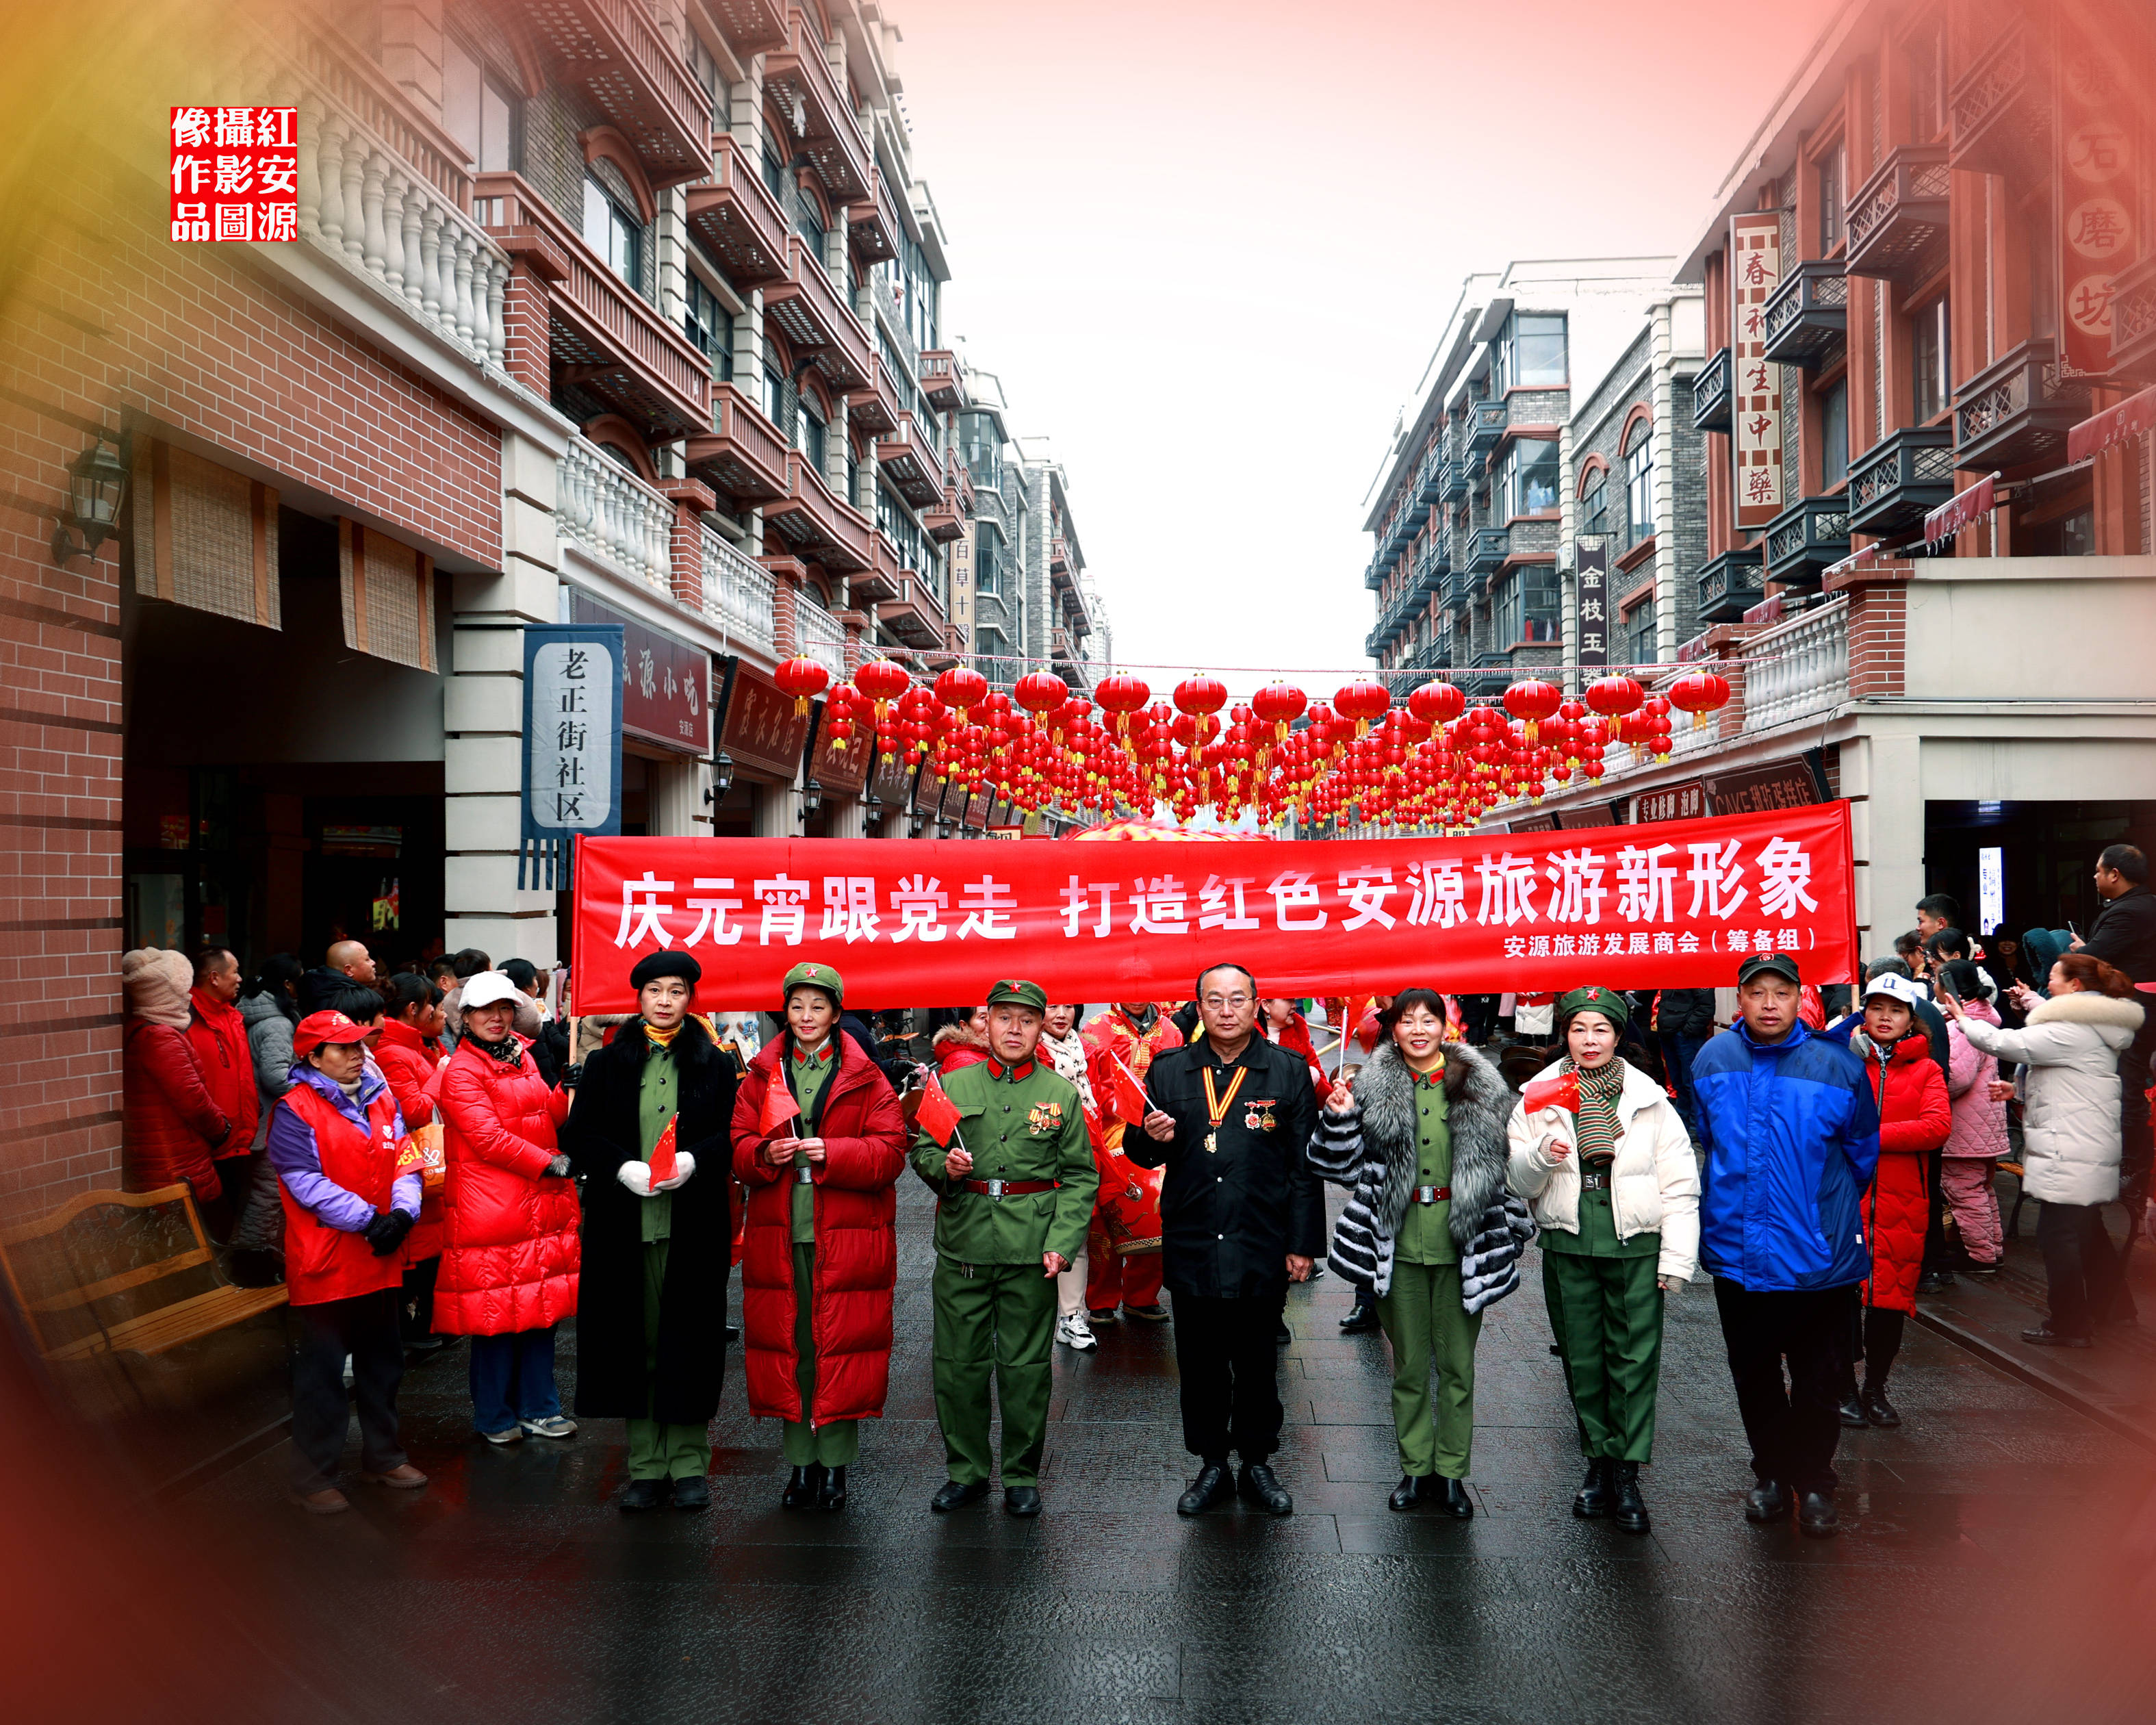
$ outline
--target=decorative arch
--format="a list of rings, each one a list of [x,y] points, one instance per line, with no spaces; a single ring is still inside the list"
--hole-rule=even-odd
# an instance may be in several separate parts
[[[1610,470],[1610,464],[1605,457],[1598,453],[1589,454],[1581,462],[1575,494],[1576,500],[1584,498],[1598,478],[1606,478]]]
[[[810,364],[801,374],[797,387],[803,396],[812,400],[827,426],[834,419],[836,397],[826,377],[819,367]]]
[[[640,220],[648,226],[655,219],[656,197],[644,168],[625,137],[613,126],[603,125],[588,128],[579,136],[583,157],[587,164],[603,157],[622,173],[637,202]]]
[[[1620,436],[1620,454],[1629,454],[1634,448],[1635,429],[1644,424],[1650,435],[1652,431],[1652,413],[1650,407],[1643,403],[1635,404],[1629,412]]]
[[[660,483],[660,476],[638,429],[623,415],[609,413],[593,418],[581,427],[582,434],[595,444],[619,451],[641,479],[655,486]]]

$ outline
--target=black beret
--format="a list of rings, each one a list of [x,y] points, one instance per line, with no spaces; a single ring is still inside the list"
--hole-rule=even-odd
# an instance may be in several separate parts
[[[693,990],[701,980],[701,965],[694,957],[685,952],[666,950],[651,953],[639,960],[629,974],[630,986],[639,991],[653,981],[670,977],[683,979]]]

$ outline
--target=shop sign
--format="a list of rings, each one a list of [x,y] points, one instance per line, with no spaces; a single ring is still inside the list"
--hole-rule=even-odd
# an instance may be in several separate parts
[[[916,759],[901,750],[888,759],[878,755],[870,783],[870,793],[891,812],[904,814],[912,807]]]
[[[798,771],[808,735],[809,715],[795,713],[793,698],[783,692],[770,677],[738,658],[726,660],[726,689],[719,747],[739,766],[746,766],[771,779],[791,784]]]
[[[966,829],[973,831],[984,831],[988,824],[993,798],[989,793],[983,792],[969,797],[965,806],[963,824]]]
[[[819,701],[812,711],[813,737],[807,763],[807,776],[815,779],[826,796],[834,793],[849,797],[860,796],[866,783],[869,762],[876,748],[873,726],[860,726],[842,748],[829,733],[830,716],[827,702]]]
[[[1764,211],[1732,216],[1727,254],[1732,291],[1732,432],[1734,522],[1740,528],[1762,527],[1783,510],[1782,367],[1766,358],[1765,305],[1782,281],[1779,211]]]
[[[1577,662],[1582,673],[1600,673],[1608,665],[1608,556],[1606,542],[1599,538],[1593,545],[1576,542]]]
[[[619,833],[623,629],[617,624],[527,626],[524,631],[523,814],[517,886],[540,888],[561,891],[568,886],[571,838]]]
[[[2102,380],[2111,372],[2113,277],[2135,260],[2140,250],[2135,217],[2138,133],[2119,83],[2120,59],[2112,44],[2097,48],[2063,18],[2059,26],[2059,180],[2061,215],[2058,256],[2062,377]]]
[[[572,592],[570,618],[574,623],[617,625],[624,631],[622,723],[626,734],[676,752],[703,757],[710,753],[709,658],[706,651],[616,611],[581,592]]]
[[[1709,812],[1719,815],[1752,814],[1810,806],[1825,800],[1811,768],[1803,757],[1794,757],[1753,769],[1711,777],[1704,781],[1709,800]]]
[[[1636,793],[1632,800],[1632,822],[1644,824],[1674,819],[1702,819],[1708,812],[1705,780],[1694,780]]]

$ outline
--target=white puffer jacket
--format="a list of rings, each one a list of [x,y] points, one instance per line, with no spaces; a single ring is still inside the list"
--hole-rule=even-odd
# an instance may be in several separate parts
[[[1620,1241],[1643,1232],[1661,1233],[1658,1276],[1688,1281],[1697,1266],[1699,1235],[1698,1204],[1701,1189],[1697,1159],[1683,1122],[1661,1087],[1650,1076],[1627,1063],[1618,1103],[1620,1132],[1610,1183],[1613,1219]],[[1582,1182],[1574,1116],[1563,1108],[1545,1108],[1529,1117],[1523,1100],[1512,1111],[1508,1127],[1510,1149],[1507,1184],[1528,1203],[1540,1227],[1578,1235]],[[1560,1076],[1563,1060],[1544,1068],[1535,1083]],[[1563,1145],[1562,1157],[1551,1154],[1552,1145]]]
[[[2143,1020],[2139,1003],[2083,991],[2056,994],[2034,1007],[2022,1030],[2005,1030],[1969,1017],[1961,1025],[1969,1044],[1984,1053],[2025,1066],[2018,1086],[2025,1106],[2024,1192],[2040,1201],[2075,1205],[2098,1204],[2115,1201],[2120,1190],[2120,1086],[2116,1064]]]

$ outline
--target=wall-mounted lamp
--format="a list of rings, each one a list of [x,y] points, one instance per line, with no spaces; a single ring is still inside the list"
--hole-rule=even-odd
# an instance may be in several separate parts
[[[803,812],[805,816],[814,816],[820,810],[824,790],[818,780],[812,777],[805,782],[803,793]]]
[[[715,803],[722,800],[728,793],[733,783],[735,762],[722,749],[716,754],[712,765],[712,784],[706,793],[706,801]]]
[[[103,437],[69,465],[69,502],[61,512],[50,545],[54,566],[64,567],[72,557],[93,555],[115,531],[129,473],[115,445]]]

